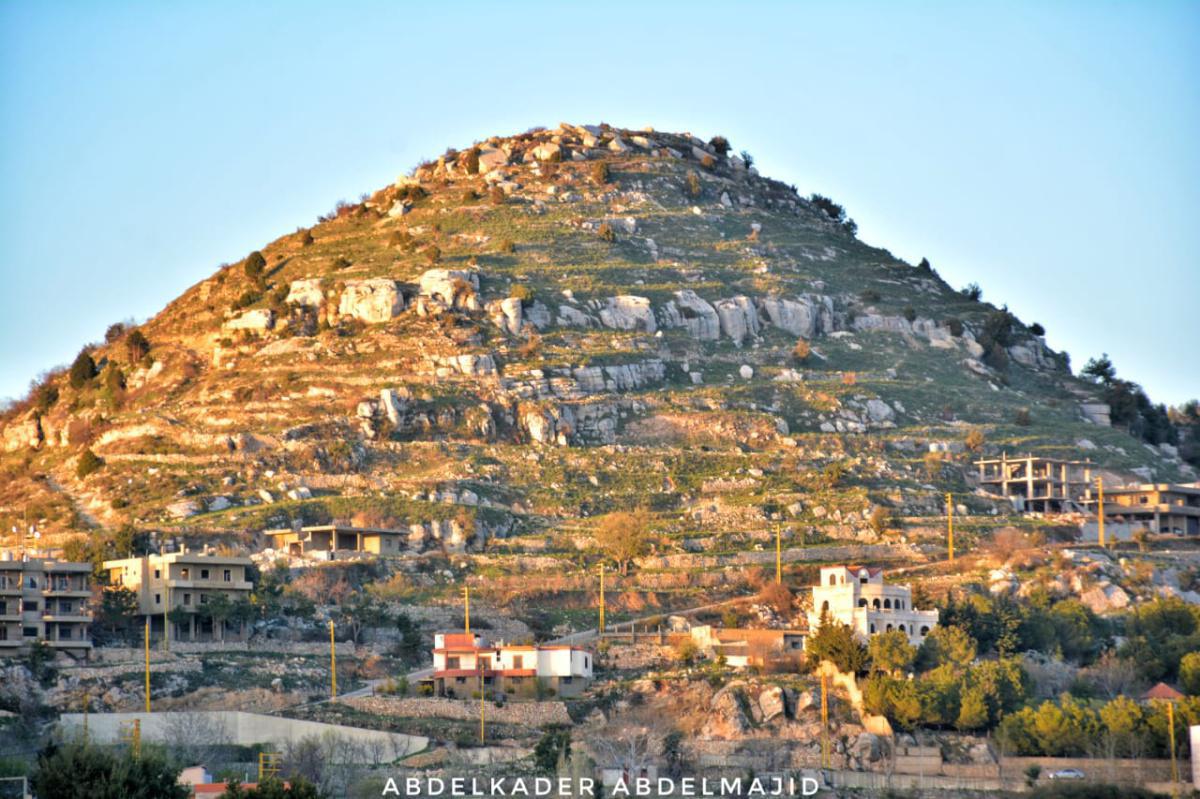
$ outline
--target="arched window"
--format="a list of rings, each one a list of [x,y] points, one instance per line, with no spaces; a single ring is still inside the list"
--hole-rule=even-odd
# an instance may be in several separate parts
[[[871,635],[876,633],[876,628],[875,624],[872,623],[870,626],[870,631]]]
[[[896,609],[903,609],[903,600],[899,599],[898,599],[896,600],[895,601],[895,605]]]
[[[899,626],[898,624],[898,630],[901,632],[907,632],[906,628],[904,624],[900,624]]]
[[[891,600],[886,598],[885,597],[883,604],[884,609],[891,609],[892,605],[891,604]]]
[[[832,574],[829,577],[829,584],[830,586],[834,586],[837,584],[836,579],[836,575]]]
[[[828,612],[829,610],[829,602],[825,600],[822,604],[822,612]]]
[[[858,607],[866,607],[868,603],[866,599],[864,598],[860,598],[858,602]]]
[[[890,632],[891,631],[893,630],[893,625],[889,623],[889,624],[886,625],[886,631]]]
[[[880,601],[877,597],[873,601],[873,608],[877,610],[880,609]]]
[[[922,626],[920,629],[920,634],[922,637],[926,636],[929,632],[930,628],[927,626]]]

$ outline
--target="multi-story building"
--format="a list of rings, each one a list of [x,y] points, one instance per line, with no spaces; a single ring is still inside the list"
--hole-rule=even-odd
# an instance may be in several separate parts
[[[0,656],[25,650],[33,641],[41,640],[54,649],[78,657],[87,655],[91,649],[91,565],[44,558],[11,559],[11,553],[5,553],[0,560]]]
[[[436,633],[433,654],[433,685],[436,695],[463,698],[479,694],[481,679],[485,693],[534,697],[544,690],[560,697],[576,696],[587,688],[593,678],[593,657],[591,652],[581,648],[565,645],[523,645],[500,642],[492,643],[477,633]]]
[[[390,529],[352,527],[336,525],[305,526],[297,530],[288,529],[270,530],[265,532],[274,549],[287,551],[288,555],[314,557],[320,559],[335,559],[339,553],[351,554],[366,553],[382,555],[399,554],[404,548],[408,533]]]
[[[919,645],[937,624],[939,615],[937,610],[918,610],[912,607],[911,587],[904,585],[888,585],[884,583],[883,572],[880,568],[833,566],[820,569],[820,584],[812,587],[812,608],[808,613],[810,633],[818,628],[823,617],[848,626],[863,640],[880,633],[896,630],[906,633],[912,645]]]
[[[1082,499],[1092,479],[1092,464],[1088,461],[1070,461],[1029,455],[1011,458],[1003,453],[1000,459],[983,459],[975,462],[981,487],[1008,498],[1021,510],[1046,513],[1059,513],[1075,509],[1074,505]]]
[[[241,624],[230,619],[217,619],[206,607],[220,594],[231,603],[248,599],[253,587],[246,572],[253,565],[250,558],[182,552],[107,561],[102,565],[109,573],[109,584],[133,591],[137,596],[139,614],[150,621],[152,637],[189,641],[225,640],[229,637],[242,638],[245,632]]]
[[[1126,525],[1129,533],[1144,529],[1155,534],[1200,535],[1200,484],[1135,484],[1115,487],[1104,486],[1104,512],[1106,523],[1113,522]],[[1098,507],[1098,493],[1093,489],[1088,491],[1084,502],[1094,514]],[[1121,528],[1110,530],[1120,538]]]

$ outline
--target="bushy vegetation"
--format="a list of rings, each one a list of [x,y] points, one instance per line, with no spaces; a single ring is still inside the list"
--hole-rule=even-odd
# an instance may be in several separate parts
[[[131,750],[116,754],[108,749],[81,743],[51,744],[39,754],[36,768],[29,785],[37,795],[46,799],[72,799],[76,797],[139,797],[146,799],[188,799],[191,790],[176,782],[179,771],[171,766],[161,754],[144,749],[139,757]]]
[[[263,255],[260,251],[254,250],[246,259],[243,266],[244,274],[253,281],[257,282],[263,277],[266,266],[266,261]]]
[[[1106,353],[1099,358],[1094,358],[1088,361],[1080,372],[1081,376],[1099,384],[1103,389],[1103,399],[1110,405],[1110,417],[1114,426],[1124,427],[1132,434],[1151,444],[1178,444],[1180,440],[1179,431],[1172,420],[1172,415],[1163,404],[1154,404],[1138,384],[1119,378],[1112,362]],[[1193,463],[1200,463],[1199,453],[1189,451],[1188,455],[1194,458]]]
[[[849,218],[843,206],[835,202],[826,196],[813,193],[808,199],[809,203],[825,214],[830,220],[839,225],[849,234],[853,236],[857,234],[857,225],[853,219]]]
[[[97,366],[89,351],[85,348],[77,355],[70,368],[68,375],[69,384],[72,388],[80,389],[89,384],[98,374]]]
[[[77,462],[76,471],[76,475],[79,479],[83,479],[97,471],[104,466],[104,461],[100,458],[90,449],[85,449],[80,456]]]

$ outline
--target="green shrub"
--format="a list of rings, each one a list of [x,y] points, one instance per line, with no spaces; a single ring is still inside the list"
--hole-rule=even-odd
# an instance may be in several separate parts
[[[466,172],[473,175],[478,174],[480,164],[479,160],[480,152],[480,148],[476,146],[471,148],[463,157],[463,165]]]
[[[702,185],[699,176],[694,171],[690,171],[686,178],[686,193],[693,198],[698,198],[702,192]]]
[[[978,302],[982,299],[982,289],[977,283],[972,282],[960,290],[960,294],[967,299],[971,301]]]
[[[731,148],[729,141],[724,136],[716,135],[709,141],[709,145],[719,154],[723,156],[727,154]]]
[[[906,320],[911,323],[915,321],[917,317],[916,311],[913,307],[909,306],[903,310],[903,315]]]
[[[95,472],[104,466],[104,461],[100,458],[90,449],[85,449],[78,459],[76,470],[76,475],[80,480]]]
[[[314,243],[314,238],[310,229],[307,228],[300,231],[300,243],[303,248],[309,246]]]
[[[126,336],[125,343],[126,353],[130,363],[136,363],[142,360],[145,356],[149,354],[151,347],[150,343],[145,336],[139,329],[135,329]]]
[[[521,300],[522,304],[527,306],[533,301],[534,295],[532,288],[523,284],[515,284],[510,291],[510,297]]]
[[[31,395],[33,407],[40,416],[44,414],[59,400],[59,392],[57,386],[47,380],[39,384],[32,390]]]
[[[1044,326],[1039,323],[1035,322],[1029,326],[1029,331],[1032,335],[1037,336],[1044,336],[1046,332]]]
[[[953,337],[957,338],[962,336],[964,332],[964,324],[960,319],[952,317],[944,320],[944,323]]]
[[[510,239],[504,239],[499,242],[498,247],[500,253],[507,254],[511,254],[515,252],[515,243]]]
[[[861,292],[860,297],[863,302],[872,303],[881,301],[881,294],[876,290],[872,289],[868,289]]]
[[[432,265],[440,262],[442,257],[442,251],[435,245],[430,245],[424,250],[424,255],[428,263]]]
[[[98,375],[96,365],[90,353],[86,350],[82,350],[75,359],[69,371],[69,383],[72,388],[79,389],[91,382]]]
[[[265,271],[266,265],[266,261],[262,253],[256,250],[251,253],[246,259],[244,263],[244,272],[246,276],[256,281],[260,279]]]
[[[1027,427],[1032,425],[1032,420],[1030,410],[1027,408],[1022,408],[1017,410],[1014,416],[1014,424],[1021,426]]]
[[[332,265],[333,269],[339,271],[350,267],[353,264],[350,260],[343,256],[339,256],[334,260]]]

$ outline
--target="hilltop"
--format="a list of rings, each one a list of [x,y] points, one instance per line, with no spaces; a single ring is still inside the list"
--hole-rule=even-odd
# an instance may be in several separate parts
[[[883,541],[889,526],[869,523],[881,507],[898,529],[916,537],[919,517],[939,514],[945,490],[959,494],[966,513],[1005,515],[1006,505],[976,494],[968,465],[975,453],[1028,452],[1091,459],[1115,475],[1171,480],[1195,476],[1169,447],[1157,448],[1084,415],[1101,397],[1098,385],[1072,375],[1067,357],[1047,347],[1040,328],[948,285],[926,261],[914,266],[856,239],[854,224],[836,202],[766,178],[721,138],[566,124],[457,149],[216,271],[136,329],[114,324],[103,343],[87,347],[70,371],[55,371],[5,418],[1,502],[10,514],[28,513],[48,533],[127,527],[237,536],[272,527],[353,518],[410,529],[410,551],[570,552],[586,545],[591,516],[642,505],[653,513],[663,560],[693,550],[724,554],[759,547],[777,524],[804,531],[810,540]]]

